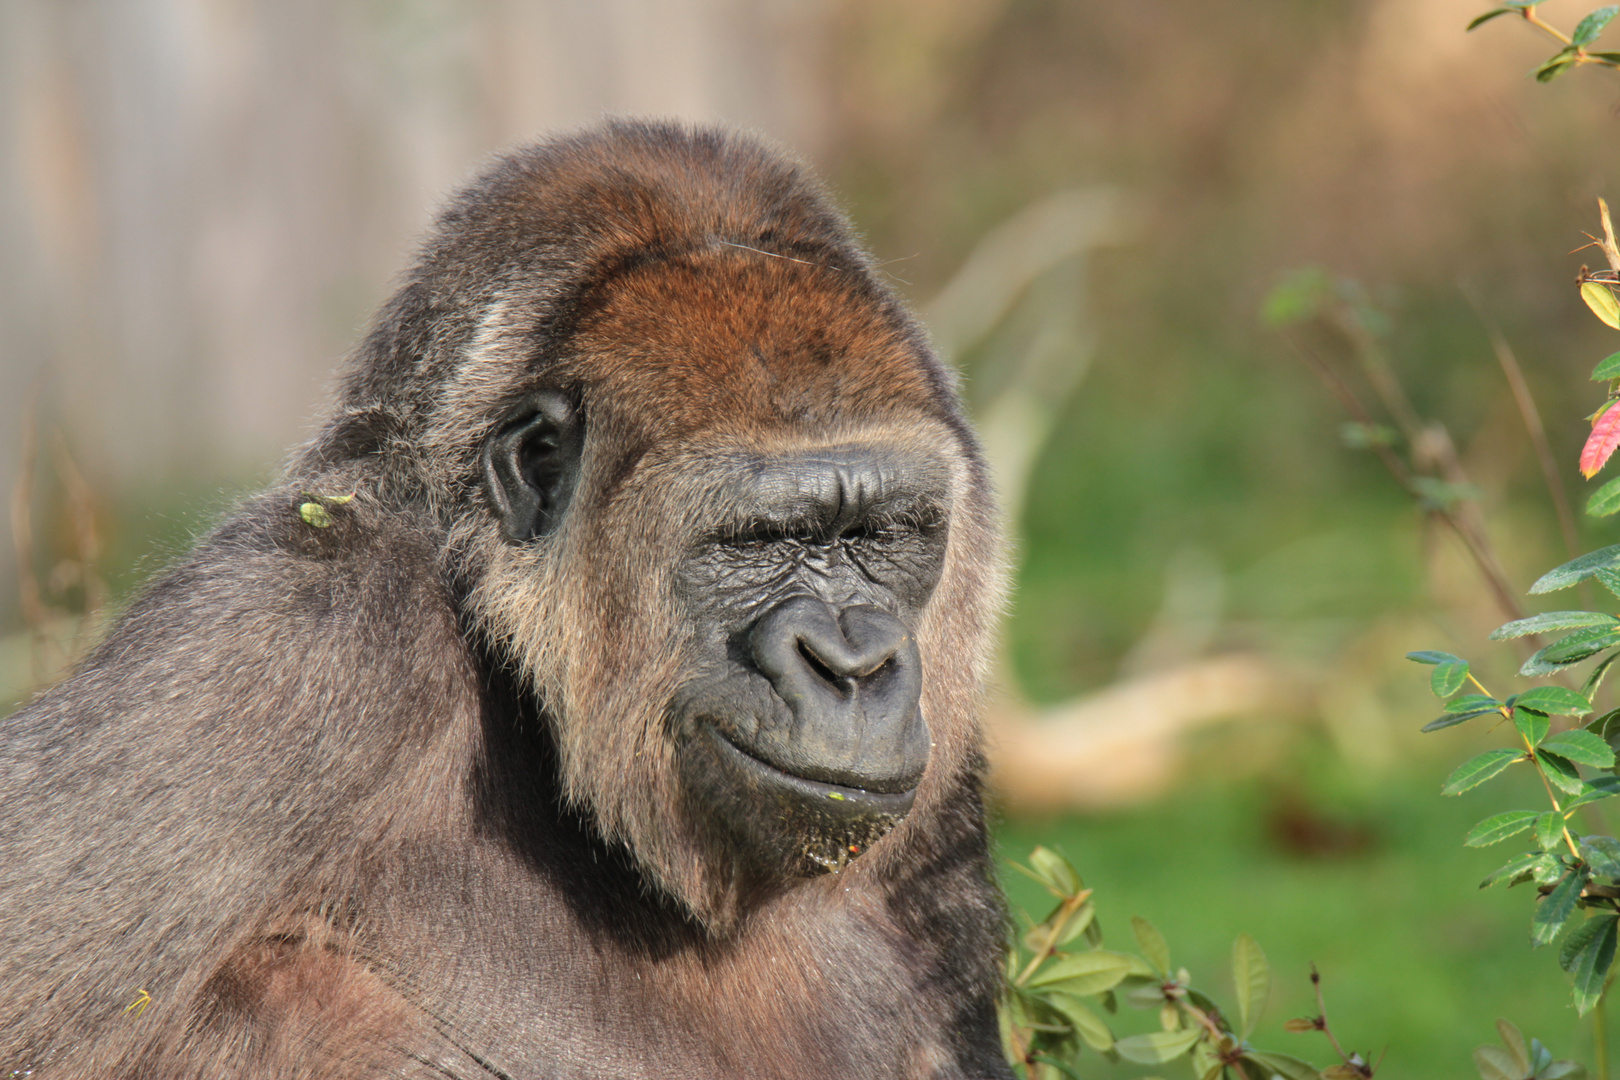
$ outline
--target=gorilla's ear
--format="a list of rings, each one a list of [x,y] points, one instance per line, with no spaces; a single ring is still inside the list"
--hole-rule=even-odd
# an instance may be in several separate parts
[[[542,536],[557,527],[578,483],[584,425],[579,410],[567,396],[555,391],[543,391],[530,395],[485,443],[483,455],[484,474],[489,496],[508,540],[519,542]]]

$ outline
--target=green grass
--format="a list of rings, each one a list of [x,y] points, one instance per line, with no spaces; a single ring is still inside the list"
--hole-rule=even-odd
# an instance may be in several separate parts
[[[1471,824],[1499,810],[1545,801],[1529,774],[1490,784],[1455,799],[1437,795],[1447,769],[1441,764],[1360,784],[1320,749],[1300,761],[1296,791],[1308,791],[1313,814],[1370,836],[1366,850],[1337,857],[1310,857],[1286,850],[1271,834],[1276,781],[1194,785],[1157,805],[1098,816],[1000,822],[1000,856],[1021,860],[1037,842],[1064,850],[1093,889],[1108,946],[1135,951],[1129,917],[1141,914],[1166,934],[1176,964],[1190,968],[1196,985],[1230,1007],[1229,955],[1233,937],[1246,930],[1261,943],[1274,969],[1272,998],[1253,1039],[1256,1045],[1330,1065],[1332,1054],[1321,1035],[1284,1033],[1283,1020],[1316,1012],[1307,974],[1311,962],[1322,972],[1331,1023],[1344,1045],[1375,1058],[1388,1047],[1381,1078],[1474,1076],[1470,1055],[1480,1043],[1495,1041],[1493,1020],[1505,1016],[1560,1055],[1591,1063],[1590,1021],[1577,1019],[1554,946],[1532,951],[1527,938],[1533,895],[1529,888],[1478,890],[1477,882],[1521,849],[1513,839],[1488,850],[1462,848],[1461,839]],[[1011,871],[1003,875],[1012,906],[1043,916],[1051,905],[1038,885]],[[1119,1028],[1148,1031],[1153,1020],[1122,1005]],[[1116,1074],[1181,1076],[1188,1066],[1177,1064]],[[1089,1076],[1109,1071],[1095,1055],[1086,1063]]]

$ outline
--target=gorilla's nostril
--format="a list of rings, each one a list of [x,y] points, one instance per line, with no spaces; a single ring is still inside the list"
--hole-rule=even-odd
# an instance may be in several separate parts
[[[854,679],[835,671],[813,651],[807,642],[800,640],[798,644],[798,652],[812,672],[828,683],[845,692],[854,690]]]

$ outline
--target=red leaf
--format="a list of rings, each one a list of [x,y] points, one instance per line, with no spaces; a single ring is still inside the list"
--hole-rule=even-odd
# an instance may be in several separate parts
[[[1603,467],[1620,443],[1620,399],[1611,402],[1594,421],[1592,431],[1581,452],[1579,467],[1583,476],[1589,479]]]

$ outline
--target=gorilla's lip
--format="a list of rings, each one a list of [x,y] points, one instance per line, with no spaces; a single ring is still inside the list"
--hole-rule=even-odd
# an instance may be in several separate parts
[[[706,726],[710,740],[723,760],[756,781],[799,798],[836,817],[864,817],[877,816],[899,818],[908,813],[915,799],[916,788],[896,793],[885,793],[809,779],[786,771],[758,758],[739,747],[716,726]]]

